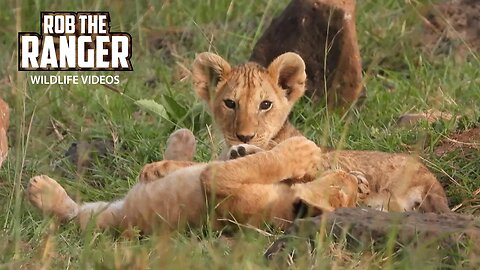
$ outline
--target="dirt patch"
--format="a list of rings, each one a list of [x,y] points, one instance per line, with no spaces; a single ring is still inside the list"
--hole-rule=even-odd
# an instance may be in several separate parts
[[[10,115],[9,112],[9,108],[7,104],[4,100],[0,98],[0,168],[7,155],[8,149],[8,143],[7,132],[9,125],[9,119]]]
[[[393,234],[396,238],[395,245],[399,247],[406,245],[428,245],[436,248],[441,245],[443,249],[453,247],[460,243],[471,243],[473,249],[478,250],[480,237],[480,223],[473,216],[450,213],[443,214],[408,212],[400,213],[389,213],[367,208],[341,208],[333,212],[312,218],[297,220],[291,228],[287,231],[287,235],[274,242],[264,255],[270,259],[285,248],[296,249],[290,246],[294,239],[307,239],[312,242],[325,221],[325,231],[331,233],[333,238],[342,241],[346,235],[347,244],[368,249],[373,245],[384,245]]]
[[[480,150],[480,128],[473,128],[468,130],[457,133],[443,139],[438,147],[434,151],[435,155],[441,156],[449,153],[456,150],[461,150],[462,152],[471,151],[476,151]]]
[[[477,53],[480,52],[480,1],[476,0],[449,0],[431,6],[425,16],[424,31],[422,42],[426,49],[433,54],[446,54],[453,52],[458,59],[465,59],[473,51]]]
[[[250,59],[266,66],[276,57],[281,54],[290,51],[298,53],[304,60],[306,64],[307,82],[307,94],[317,101],[327,93],[329,105],[339,104],[347,105],[357,100],[363,92],[360,55],[357,39],[355,17],[355,1],[351,0],[292,0],[282,13],[273,20],[255,46]]]

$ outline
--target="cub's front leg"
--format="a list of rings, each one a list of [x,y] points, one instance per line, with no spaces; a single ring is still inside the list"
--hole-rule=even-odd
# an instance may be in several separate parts
[[[286,140],[276,146],[270,151],[272,160],[280,159],[280,164],[275,163],[281,167],[281,171],[289,176],[282,179],[305,179],[303,178],[314,179],[318,172],[318,167],[321,159],[322,151],[315,143],[302,136],[293,137]]]
[[[314,176],[317,171],[317,166],[320,160],[321,150],[315,144],[304,137],[293,137],[286,140],[278,145],[270,151],[261,152],[241,158],[222,162],[215,162],[208,165],[206,169],[202,172],[201,179],[207,190],[211,190],[217,193],[229,193],[237,189],[244,184],[270,184],[277,183],[285,179],[296,178],[301,178],[307,175]]]

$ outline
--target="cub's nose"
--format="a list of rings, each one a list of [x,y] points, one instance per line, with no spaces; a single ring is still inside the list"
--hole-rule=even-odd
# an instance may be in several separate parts
[[[244,135],[236,134],[237,138],[242,142],[244,143],[248,143],[253,137],[254,139],[255,134],[249,135]]]

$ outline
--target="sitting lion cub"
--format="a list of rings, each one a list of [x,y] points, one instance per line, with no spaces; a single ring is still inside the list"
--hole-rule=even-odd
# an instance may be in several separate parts
[[[280,56],[266,69],[252,62],[233,67],[218,55],[206,52],[198,55],[193,66],[193,74],[196,94],[208,104],[216,123],[220,127],[228,147],[245,143],[246,154],[264,149],[268,149],[290,137],[302,134],[291,125],[287,118],[294,104],[304,94],[306,77],[304,61],[296,53],[286,53]],[[338,168],[348,171],[354,170],[362,172],[366,177],[372,191],[363,202],[367,205],[377,209],[389,211],[408,211],[417,209],[428,212],[449,212],[446,195],[440,184],[432,173],[414,157],[401,154],[393,154],[374,151],[332,151],[324,153],[319,164],[319,170],[324,171]],[[294,151],[290,155],[297,155]],[[234,157],[238,154],[233,152]]]

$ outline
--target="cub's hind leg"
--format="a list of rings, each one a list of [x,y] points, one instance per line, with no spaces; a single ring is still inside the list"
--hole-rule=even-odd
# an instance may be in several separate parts
[[[192,161],[195,154],[196,146],[196,141],[195,137],[191,131],[187,129],[181,129],[172,133],[167,140],[167,144],[163,159],[166,160],[191,161]]]
[[[65,221],[75,218],[79,211],[79,205],[72,200],[61,185],[56,182],[56,181],[45,175],[39,175],[30,179],[27,190],[28,194],[28,198],[33,205],[47,214],[52,214],[60,220]]]
[[[167,141],[167,145],[163,161],[155,162],[145,165],[142,170],[139,176],[139,182],[151,182],[160,179],[173,172],[179,169],[197,164],[199,164],[192,161],[195,153],[196,145],[196,141],[192,132],[187,129],[181,129],[172,133]]]
[[[30,202],[37,208],[41,210],[46,214],[50,214],[63,222],[73,220],[80,224],[81,229],[85,229],[92,218],[95,218],[95,223],[97,228],[105,229],[114,226],[122,225],[124,221],[125,216],[123,212],[123,201],[110,202],[95,202],[82,204],[78,204],[71,199],[61,185],[53,179],[45,175],[40,175],[30,179],[27,191]]]

